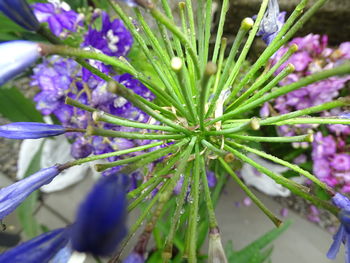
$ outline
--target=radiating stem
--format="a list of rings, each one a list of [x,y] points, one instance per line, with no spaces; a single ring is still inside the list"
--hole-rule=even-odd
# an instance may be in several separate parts
[[[146,199],[153,190],[160,184],[163,179],[161,178],[157,178],[147,189],[143,191],[141,195],[134,200],[133,202],[128,205],[127,211],[130,212],[135,208],[142,202],[146,200]]]
[[[147,181],[143,183],[137,188],[127,194],[127,197],[130,198],[134,198],[138,195],[151,184],[159,178],[164,175],[165,175],[170,172],[173,167],[178,160],[180,159],[181,155],[179,151],[177,153],[173,154],[168,163],[158,171],[155,173],[157,174]]]
[[[162,145],[164,142],[160,141],[162,142],[158,142],[145,145],[131,148],[114,152],[97,155],[90,156],[85,158],[75,160],[75,161],[68,162],[69,166],[81,165],[81,164],[94,161],[108,158],[113,157],[120,156],[122,155],[145,150]]]
[[[213,104],[214,106],[221,92],[221,91],[226,89],[233,84],[246,57],[254,40],[256,34],[259,28],[260,23],[263,17],[266,10],[267,6],[269,0],[263,0],[258,14],[255,22],[250,32],[247,40],[242,50],[238,59],[233,68],[230,72],[227,79],[225,79],[225,84],[219,87],[218,91],[215,94],[213,99],[212,100],[211,104],[211,108]],[[232,91],[230,96],[235,96],[238,92],[236,88],[235,87]]]
[[[171,134],[151,133],[129,132],[125,132],[110,130],[89,126],[87,129],[87,134],[90,135],[94,135],[106,137],[126,138],[128,139],[149,140],[154,140],[173,139],[180,139],[186,137],[186,135],[176,134]]]
[[[222,38],[223,30],[226,18],[226,15],[229,8],[230,1],[228,0],[223,0],[222,3],[222,8],[221,10],[219,24],[218,29],[216,33],[216,38],[213,55],[212,59],[213,63],[216,63],[218,57],[221,40]]]
[[[187,39],[185,34],[183,34],[179,28],[167,17],[163,14],[154,6],[154,7],[150,9],[150,12],[153,17],[158,21],[167,27],[169,31],[170,31],[175,35],[176,35],[190,55],[195,67],[197,78],[200,77],[200,71],[198,58],[188,39]]]
[[[133,121],[109,114],[102,111],[94,111],[92,117],[93,115],[93,120],[98,122],[99,121],[105,122],[121,126],[127,127],[131,127],[143,129],[158,130],[172,132],[176,132],[177,130],[171,127],[159,125],[156,125],[144,123]]]
[[[206,172],[205,162],[204,161],[203,156],[200,156],[201,177],[205,198],[205,201],[207,209],[207,211],[209,219],[209,227],[210,229],[217,228],[218,226],[217,220],[215,214],[215,212],[210,193]]]
[[[180,88],[188,110],[191,116],[187,116],[187,119],[194,124],[198,122],[197,120],[198,118],[197,112],[195,111],[195,107],[193,97],[192,95],[191,84],[186,68],[182,59],[178,57],[174,57],[171,62],[173,70],[176,72],[180,86]]]
[[[175,233],[175,228],[173,226],[177,224],[184,201],[184,196],[183,192],[186,193],[187,191],[187,185],[185,191],[184,188],[184,184],[183,186],[180,197],[179,202],[176,207],[175,213],[172,218],[172,226],[168,234],[163,253],[163,262],[168,262],[172,255],[172,246]],[[176,181],[174,183],[174,187],[180,177],[181,174],[183,174],[188,164],[188,160],[190,155],[191,154],[197,139],[196,137],[193,137],[187,148],[184,152],[183,154],[183,158],[180,163],[176,170],[175,174],[173,178],[176,178]],[[189,181],[189,174],[187,174],[185,179]],[[175,221],[174,217],[175,218],[176,216],[177,220]]]
[[[260,25],[260,23],[265,13],[269,0],[263,0],[261,6],[254,24],[251,31],[250,32],[247,40],[234,67],[231,72],[228,79],[224,85],[224,89],[232,85],[236,78],[243,62],[245,60],[248,53],[253,42]],[[232,92],[235,96],[238,92],[238,89],[234,88]]]
[[[217,72],[217,68],[215,64],[210,62],[206,65],[206,67],[201,82],[201,89],[199,95],[198,115],[199,116],[200,126],[201,130],[203,131],[205,127],[204,125],[205,109],[206,101],[207,103],[208,92],[210,88],[210,80],[211,76],[215,74]]]
[[[311,195],[308,191],[305,191],[303,186],[299,185],[292,181],[282,176],[277,175],[268,169],[254,161],[240,152],[232,148],[225,144],[225,149],[231,152],[237,157],[243,161],[251,165],[261,172],[265,174],[271,178],[277,183],[287,188],[295,194],[300,196],[305,199],[308,200],[317,206],[321,206],[335,215],[337,215],[339,210],[338,208],[331,204],[316,197]]]
[[[350,119],[347,119],[339,117],[331,116],[333,117],[308,117],[294,118],[283,121],[276,122],[265,124],[266,125],[274,125],[278,126],[285,125],[306,124],[325,124],[323,125],[332,124],[337,124],[350,125]],[[235,120],[228,120],[227,123],[223,124],[224,129],[228,128],[235,127],[240,124],[248,122],[251,119],[237,119]]]
[[[146,153],[142,155],[138,155],[130,158],[107,163],[103,164],[97,164],[95,165],[95,169],[100,172],[113,167],[126,164],[132,163],[134,164],[123,167],[122,171],[125,173],[129,173],[135,170],[143,165],[147,164],[164,156],[172,152],[176,152],[179,149],[186,143],[188,142],[188,138],[180,141],[175,144],[167,146],[167,147],[156,150],[152,152]],[[133,163],[134,162],[135,162],[138,161],[137,163]]]
[[[210,150],[217,154],[219,156],[224,156],[228,153],[227,152],[214,146],[214,145],[204,139],[201,142],[203,146],[208,148]]]
[[[226,142],[237,148],[239,148],[250,152],[277,163],[289,168],[300,174],[304,176],[326,191],[328,193],[331,195],[334,195],[334,190],[321,181],[316,177],[307,171],[301,168],[297,165],[290,163],[272,155],[256,149],[249,147],[245,145],[239,144],[235,142],[230,142]]]
[[[197,263],[197,257],[196,253],[197,249],[197,232],[198,218],[199,202],[199,198],[200,192],[199,194],[200,184],[200,163],[199,146],[200,145],[196,144],[195,149],[195,157],[193,173],[193,182],[191,186],[191,195],[194,201],[190,205],[189,217],[188,238],[188,257],[189,263]]]
[[[290,27],[292,26],[295,21],[303,12],[303,10],[309,0],[302,0],[297,6],[294,10],[275,38],[259,57],[252,67],[250,69],[242,80],[241,80],[236,89],[237,94],[254,76],[257,72],[271,57],[281,46],[290,39],[285,39],[285,34]]]
[[[219,83],[221,79],[221,76],[223,64],[226,48],[227,44],[227,40],[226,38],[222,38],[221,43],[220,53],[219,55],[218,66],[217,73],[215,77],[214,87],[213,88],[213,92],[215,93],[218,87]]]
[[[256,99],[261,97],[261,96],[275,87],[284,79],[295,70],[295,68],[292,64],[288,64],[281,72],[268,83],[259,91],[250,98],[248,100],[247,98],[260,87],[260,83],[256,82],[245,92],[236,99],[227,109],[228,112],[232,109],[237,108],[244,102],[244,104],[254,101]]]
[[[263,137],[253,136],[243,135],[233,134],[229,134],[225,136],[231,138],[235,139],[239,139],[245,141],[265,142],[279,143],[283,143],[302,142],[312,142],[313,140],[313,135],[311,134],[302,135],[298,136],[275,137]]]
[[[238,109],[234,109],[233,111],[223,114],[223,115],[208,122],[207,125],[215,124],[217,121],[225,121],[229,119],[235,115],[245,112],[258,106],[270,100],[278,97],[300,88],[321,80],[326,79],[333,76],[340,75],[350,74],[350,63],[348,62],[342,65],[332,69],[322,71],[306,77],[301,79],[297,82],[284,86],[261,97],[243,106]]]
[[[190,32],[190,39],[192,43],[192,47],[196,53],[197,48],[196,39],[196,34],[194,18],[192,6],[192,0],[186,0],[186,4],[188,20],[189,24]]]
[[[263,212],[275,225],[277,227],[281,226],[282,221],[275,216],[258,198],[241,180],[225,161],[220,157],[219,160],[221,164],[224,168],[227,171],[240,187],[251,199]]]

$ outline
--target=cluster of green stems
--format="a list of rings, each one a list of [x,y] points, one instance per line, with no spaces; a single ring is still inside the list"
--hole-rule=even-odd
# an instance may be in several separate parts
[[[285,166],[310,180],[331,195],[335,192],[309,172],[295,165],[263,151],[246,146],[245,142],[266,142],[275,143],[312,142],[313,134],[285,137],[261,137],[248,135],[250,130],[257,130],[264,126],[306,124],[350,124],[350,120],[335,117],[323,118],[311,116],[322,111],[349,105],[350,100],[343,98],[305,109],[263,119],[241,117],[266,102],[315,82],[334,76],[350,74],[350,62],[312,75],[280,88],[277,84],[294,71],[294,65],[287,65],[278,75],[273,74],[299,48],[294,44],[276,65],[271,66],[269,60],[274,53],[291,38],[327,0],[319,0],[305,11],[308,0],[301,0],[276,37],[238,82],[238,76],[246,59],[268,5],[268,0],[263,0],[255,21],[249,18],[244,19],[230,49],[223,32],[226,16],[229,6],[229,0],[223,0],[218,27],[212,53],[209,52],[212,20],[212,0],[198,0],[195,17],[191,0],[179,3],[180,26],[175,25],[175,20],[167,0],[161,0],[162,11],[153,4],[140,0],[147,16],[151,16],[155,19],[160,35],[155,34],[146,21],[143,10],[138,7],[133,8],[138,22],[137,27],[118,3],[110,0],[110,5],[131,33],[160,80],[155,80],[134,68],[128,60],[122,57],[118,58],[63,45],[51,38],[56,45],[42,45],[46,54],[57,54],[74,58],[85,67],[108,82],[110,91],[125,98],[160,124],[151,124],[132,121],[100,111],[67,97],[66,103],[91,113],[95,126],[89,126],[86,130],[87,135],[158,141],[146,145],[72,161],[67,166],[79,165],[84,163],[146,150],[159,146],[166,146],[156,150],[112,162],[95,165],[97,172],[116,166],[123,166],[121,173],[128,173],[145,167],[150,163],[163,158],[153,170],[147,172],[147,179],[134,190],[128,193],[130,204],[127,210],[131,211],[147,200],[154,189],[160,190],[147,202],[120,249],[121,251],[145,220],[147,222],[137,247],[145,249],[152,232],[159,248],[163,251],[164,262],[168,262],[173,256],[173,243],[190,262],[196,262],[201,229],[208,228],[210,236],[218,233],[219,229],[214,210],[215,204],[228,173],[277,227],[282,223],[254,194],[237,175],[232,165],[233,158],[248,163],[294,193],[317,205],[337,215],[338,209],[328,202],[319,199],[310,193],[310,189],[271,171],[248,157],[247,153],[252,153],[271,161]],[[131,74],[149,88],[156,96],[156,101],[148,101],[88,64],[85,59],[97,60],[112,66],[118,72]],[[172,223],[165,241],[161,243],[156,223],[167,213],[174,188],[181,177],[184,177],[181,192],[176,198],[176,208],[171,218]],[[210,156],[215,156],[210,162],[216,171],[219,182],[214,191],[210,191],[206,175]],[[139,128],[141,132],[122,132],[98,128],[99,121],[127,127]],[[187,225],[187,230],[184,245],[176,239],[175,234],[178,225]],[[196,220],[201,210],[206,209],[208,217],[207,223]],[[186,202],[187,192],[192,198],[191,202]],[[109,262],[118,262],[118,254]]]

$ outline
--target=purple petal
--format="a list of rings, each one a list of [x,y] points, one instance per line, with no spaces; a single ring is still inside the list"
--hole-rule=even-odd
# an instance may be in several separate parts
[[[26,68],[30,66],[35,62],[41,57],[40,50],[38,43],[27,41],[11,41],[0,44],[0,69],[1,67],[0,76],[0,85],[2,85],[19,74],[23,72]]]
[[[43,169],[34,174],[11,185],[7,187],[0,189],[0,220],[1,220],[17,208],[31,193],[38,189],[42,186],[51,182],[60,172],[56,165],[49,168]]]
[[[68,237],[66,229],[57,229],[50,232],[45,233],[33,239],[23,243],[16,247],[7,251],[0,255],[0,262],[32,263],[45,262],[49,262],[51,258],[53,258],[57,252],[65,246],[68,242]]]
[[[107,256],[113,253],[126,234],[127,233],[126,222],[127,211],[126,210],[127,203],[126,196],[126,183],[128,183],[127,176],[122,174],[121,174],[102,177],[95,185],[79,208],[75,224],[72,225],[71,231],[72,237],[71,239],[73,248],[78,251],[91,253],[100,256]]]
[[[59,125],[53,125],[44,123],[26,122],[15,122],[17,123],[12,123],[0,126],[0,137],[3,137],[11,139],[36,139],[45,137],[56,136],[62,134],[66,132],[66,130],[63,126]]]

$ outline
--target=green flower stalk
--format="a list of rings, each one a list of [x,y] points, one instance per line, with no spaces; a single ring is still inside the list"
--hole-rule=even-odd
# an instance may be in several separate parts
[[[335,76],[350,74],[350,61],[346,61],[341,65],[309,76],[286,86],[275,88],[278,83],[294,71],[294,66],[289,64],[275,77],[274,73],[299,48],[293,44],[277,64],[271,67],[268,61],[273,54],[294,35],[326,1],[319,0],[306,11],[307,0],[302,0],[258,59],[238,82],[239,75],[267,10],[269,0],[262,0],[260,9],[255,19],[245,17],[231,47],[223,36],[223,29],[229,5],[229,0],[223,0],[213,51],[210,51],[212,1],[198,0],[198,9],[194,11],[191,0],[180,3],[180,26],[176,24],[167,0],[162,0],[158,6],[149,0],[126,1],[133,9],[140,28],[132,22],[118,1],[107,0],[110,6],[120,18],[131,33],[157,78],[136,69],[136,65],[122,57],[115,57],[60,44],[40,44],[41,52],[47,56],[55,54],[75,59],[87,69],[107,82],[109,91],[123,98],[151,117],[155,122],[148,123],[118,117],[69,98],[65,99],[67,104],[85,111],[91,120],[87,128],[76,132],[84,132],[86,137],[97,136],[108,138],[122,138],[139,140],[145,142],[140,146],[76,160],[64,164],[61,169],[89,162],[119,156],[116,161],[96,164],[95,169],[100,172],[118,166],[123,174],[129,174],[137,170],[143,172],[144,177],[135,189],[127,194],[130,203],[127,209],[130,212],[138,207],[142,207],[140,215],[110,262],[118,262],[127,244],[143,223],[148,222],[133,252],[144,255],[152,233],[165,263],[177,257],[185,258],[191,263],[197,262],[203,234],[209,237],[209,262],[227,262],[221,242],[218,221],[215,214],[215,205],[228,173],[277,227],[282,222],[259,200],[235,173],[236,168],[234,164],[246,162],[296,194],[336,215],[340,210],[329,202],[318,199],[310,189],[275,173],[248,157],[248,152],[285,166],[312,181],[332,197],[336,192],[303,168],[246,144],[252,142],[258,146],[261,142],[269,143],[313,142],[313,134],[285,137],[259,137],[255,133],[267,126],[290,125],[308,123],[350,125],[350,120],[336,117],[317,117],[311,116],[322,111],[350,105],[350,98],[342,98],[316,106],[286,114],[261,119],[254,115],[257,108],[266,102],[313,83]],[[112,66],[118,73],[130,73],[157,97],[154,101],[147,100],[111,77],[85,62],[90,59]],[[166,234],[159,234],[158,227],[163,221],[165,213],[172,219]],[[209,176],[214,169],[219,187],[211,190]],[[126,128],[121,130],[104,129],[101,123],[108,123]],[[147,23],[148,19],[154,19],[161,35],[157,34]],[[139,129],[138,132],[127,132],[130,127]],[[184,233],[176,233],[177,228],[185,228]],[[174,210],[166,204],[175,201]],[[132,158],[129,153],[136,153]]]

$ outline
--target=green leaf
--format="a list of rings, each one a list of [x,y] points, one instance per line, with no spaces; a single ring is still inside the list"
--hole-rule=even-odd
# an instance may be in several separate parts
[[[36,110],[34,102],[27,98],[22,94],[20,90],[14,87],[12,88],[2,87],[0,90],[0,115],[14,122],[43,122],[43,118],[39,111]]]
[[[266,248],[273,241],[278,237],[291,225],[291,221],[287,221],[280,227],[272,230],[266,233],[262,236],[241,250],[237,252],[233,250],[232,242],[225,246],[225,252],[230,263],[262,263],[269,259],[272,252],[272,248],[265,250],[262,249]]]
[[[37,203],[39,192],[35,190],[17,209],[17,215],[20,222],[23,228],[25,235],[29,238],[33,238],[41,233],[41,229],[40,225],[34,217],[34,213],[37,207]],[[24,177],[27,177],[36,172],[40,169],[40,165],[43,146],[43,142],[40,147],[33,157],[25,173]]]

